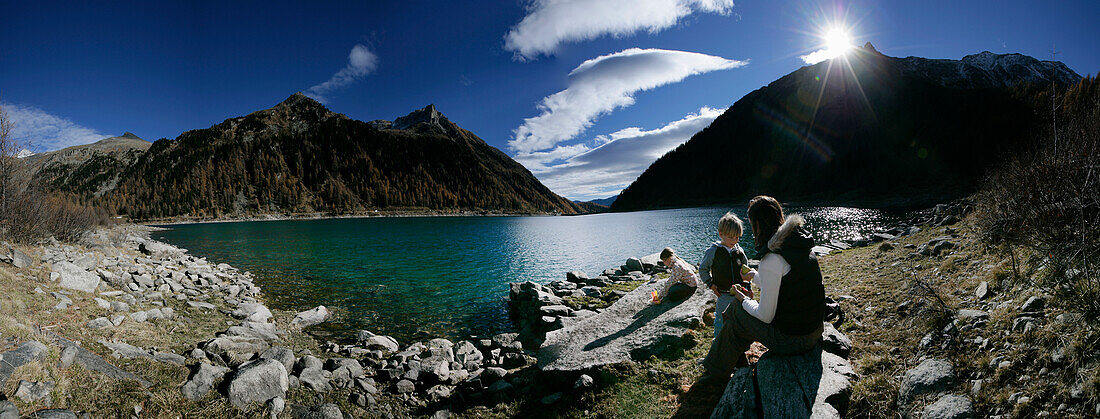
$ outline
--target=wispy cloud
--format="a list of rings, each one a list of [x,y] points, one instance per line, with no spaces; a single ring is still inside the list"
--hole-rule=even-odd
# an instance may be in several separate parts
[[[327,103],[327,95],[350,84],[374,71],[378,65],[379,58],[365,46],[361,44],[357,44],[351,50],[348,57],[348,64],[342,69],[334,74],[329,80],[308,89],[304,94],[322,103]]]
[[[524,153],[548,149],[579,134],[592,125],[597,118],[616,109],[632,105],[636,93],[679,81],[689,76],[744,66],[748,62],[691,52],[656,49],[640,49],[635,48],[595,58],[584,62],[569,74],[569,84],[566,89],[544,98],[538,106],[541,115],[525,119],[523,124],[513,131],[514,136],[507,145],[514,151]]]
[[[0,103],[13,123],[12,136],[22,147],[40,152],[51,151],[77,145],[88,144],[109,137],[93,129],[82,126],[66,118],[51,114],[37,107],[6,103]]]
[[[682,18],[696,12],[708,13],[729,14],[733,6],[732,0],[534,0],[527,6],[527,15],[505,35],[505,49],[515,52],[516,59],[533,59],[542,54],[551,55],[561,43],[583,41],[609,35],[618,37],[627,36],[643,30],[655,33],[673,26]]]
[[[658,158],[690,139],[693,135],[711,124],[724,110],[704,107],[696,113],[689,114],[660,128],[649,131],[634,127],[623,129],[608,135],[596,137],[594,147],[582,145],[560,146],[549,151],[522,153],[514,158],[530,170],[546,185],[557,193],[576,200],[591,200],[616,194],[631,183]]]

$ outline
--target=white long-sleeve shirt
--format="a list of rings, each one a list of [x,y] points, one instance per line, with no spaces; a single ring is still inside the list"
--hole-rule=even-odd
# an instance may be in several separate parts
[[[751,281],[761,290],[756,300],[747,298],[742,301],[742,305],[745,311],[765,323],[771,323],[775,316],[782,277],[790,272],[790,266],[781,255],[774,253],[768,253],[760,261],[757,273]]]

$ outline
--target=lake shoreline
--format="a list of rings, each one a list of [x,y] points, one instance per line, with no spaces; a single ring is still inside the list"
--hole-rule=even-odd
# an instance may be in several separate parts
[[[393,218],[433,218],[456,217],[504,217],[537,216],[551,217],[567,215],[588,215],[589,213],[580,214],[540,213],[530,213],[518,212],[514,213],[483,211],[461,211],[449,213],[436,210],[429,210],[425,211],[394,211],[380,212],[361,214],[331,215],[319,213],[287,215],[283,214],[269,214],[235,218],[199,219],[180,219],[150,220],[130,221],[134,224],[153,227],[161,226],[205,224],[234,223],[270,221],[298,221],[344,219]]]

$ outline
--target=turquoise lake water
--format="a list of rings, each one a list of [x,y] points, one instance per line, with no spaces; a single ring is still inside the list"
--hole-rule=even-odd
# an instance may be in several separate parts
[[[190,254],[254,273],[271,307],[298,312],[323,304],[338,313],[334,320],[316,328],[316,334],[347,341],[359,328],[396,337],[403,345],[413,340],[442,336],[461,338],[473,334],[482,336],[511,330],[505,301],[509,282],[530,280],[542,283],[565,278],[565,271],[581,270],[595,276],[605,269],[622,265],[627,257],[641,257],[671,246],[689,263],[698,263],[707,247],[716,239],[716,221],[729,208],[693,208],[639,212],[567,216],[439,217],[365,218],[172,225],[169,230],[155,233],[156,238],[190,250]],[[874,232],[908,215],[877,210],[833,207],[790,208],[788,212],[802,213],[818,242],[856,237]],[[751,233],[747,227],[741,245],[753,257]],[[744,208],[733,209],[744,219]]]

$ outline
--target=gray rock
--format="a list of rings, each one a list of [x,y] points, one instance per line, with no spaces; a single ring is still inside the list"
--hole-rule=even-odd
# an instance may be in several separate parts
[[[581,371],[590,369],[598,366],[645,359],[652,355],[661,353],[678,342],[693,324],[701,324],[704,308],[714,300],[713,293],[697,290],[695,294],[683,301],[656,305],[651,304],[651,292],[656,289],[658,283],[647,283],[628,293],[600,313],[588,316],[564,328],[548,332],[538,354],[538,364],[543,371]]]
[[[296,419],[342,419],[344,415],[337,405],[330,403],[326,403],[314,407],[292,406],[291,416]]]
[[[485,368],[481,375],[484,382],[493,382],[499,379],[503,378],[507,375],[507,371],[503,368],[495,367],[489,367]]]
[[[153,359],[159,362],[176,364],[181,366],[185,364],[186,359],[182,356],[177,354],[165,352],[157,352],[153,354]]]
[[[991,295],[988,282],[983,281],[975,288],[975,294],[976,298],[980,299],[984,299]]]
[[[0,419],[20,419],[18,408],[12,402],[5,400],[0,400]]]
[[[303,355],[297,362],[296,366],[299,371],[307,369],[323,369],[323,361],[316,357],[312,355]]]
[[[105,317],[98,317],[98,318],[88,321],[86,327],[93,329],[100,329],[114,326],[111,320]]]
[[[398,393],[411,393],[415,391],[415,384],[411,381],[403,379],[397,382],[395,386]]]
[[[899,402],[904,405],[921,395],[940,392],[948,389],[955,384],[955,377],[953,367],[949,362],[930,358],[922,362],[918,366],[911,369],[905,373],[899,391]]]
[[[235,406],[242,409],[246,408],[249,403],[256,402],[264,402],[276,397],[285,398],[285,394],[288,389],[288,381],[287,372],[281,362],[268,359],[260,359],[243,365],[234,373],[229,382],[227,393],[230,402]]]
[[[349,397],[349,402],[363,408],[367,408],[373,406],[377,403],[375,399],[369,394],[356,393],[352,393]]]
[[[295,356],[293,351],[287,348],[281,347],[271,347],[263,352],[260,356],[266,359],[273,359],[282,363],[287,371],[292,371],[295,363]]]
[[[98,342],[112,351],[112,356],[119,358],[133,359],[142,358],[152,359],[152,355],[147,351],[141,348],[122,342],[109,342],[102,339]]]
[[[185,382],[181,388],[182,394],[187,398],[193,400],[200,400],[208,393],[216,382],[222,379],[229,370],[228,368],[220,366],[215,366],[205,362],[197,364],[187,382]]]
[[[269,413],[272,418],[277,418],[285,409],[286,403],[284,398],[280,397],[276,397],[267,401],[265,405]]]
[[[966,396],[954,395],[949,394],[943,396],[934,403],[926,407],[923,412],[922,418],[927,419],[969,419],[973,417],[974,413],[971,401]]]
[[[43,409],[31,413],[26,416],[29,419],[76,419],[78,418],[76,414],[70,410],[64,409]]]
[[[358,341],[365,349],[380,349],[391,352],[396,352],[400,350],[398,343],[395,339],[389,336],[385,336],[375,335],[369,331],[361,330],[358,335]]]
[[[86,369],[98,372],[110,378],[118,380],[133,380],[137,382],[144,388],[150,387],[153,384],[146,380],[120,368],[108,362],[97,354],[86,349],[69,340],[51,332],[47,335],[56,342],[57,345],[63,348],[62,353],[64,359],[66,351],[70,353],[75,352],[72,362],[82,366]]]
[[[586,286],[579,289],[584,295],[595,298],[601,298],[602,292],[600,288],[595,286]]]
[[[1042,297],[1032,296],[1020,307],[1020,312],[1039,312],[1043,311],[1045,305],[1045,301]]]
[[[712,413],[711,418],[716,419],[738,418],[745,419],[756,419],[756,402],[755,387],[752,376],[753,372],[750,368],[737,368]]]
[[[94,292],[101,282],[99,275],[95,273],[89,272],[67,261],[62,261],[52,265],[52,270],[59,275],[58,285],[64,288],[86,292]]]
[[[303,328],[320,324],[330,319],[332,315],[330,311],[325,306],[321,305],[312,309],[298,313],[291,322],[292,325],[296,325]]]
[[[321,393],[326,393],[332,391],[332,385],[330,381],[331,373],[320,368],[306,368],[299,373],[298,378],[301,384],[305,387],[313,391]]]
[[[74,361],[79,351],[76,347],[69,346],[71,347],[66,347],[61,351],[60,356],[59,364],[61,368],[67,368],[71,366]]]
[[[550,405],[556,403],[561,400],[563,396],[563,392],[556,392],[541,398],[540,402],[545,405]]]
[[[581,374],[578,378],[574,383],[573,390],[581,390],[589,388],[594,385],[594,379],[586,374]]]
[[[831,324],[827,322],[824,325],[822,337],[822,345],[824,350],[837,355],[843,358],[847,359],[850,353],[852,342],[847,336],[840,332]]]
[[[625,264],[627,272],[638,271],[643,271],[644,269],[642,262],[640,259],[633,257],[627,259]]]
[[[30,362],[44,359],[48,351],[47,346],[37,341],[29,341],[22,344],[15,349],[0,354],[0,370],[0,385],[3,385],[13,372],[17,368]]]
[[[987,312],[979,310],[967,309],[960,309],[957,314],[957,316],[960,320],[965,321],[983,320],[988,319],[989,315]]]
[[[272,315],[269,309],[264,305],[257,303],[245,303],[238,306],[238,308],[232,313],[233,317],[254,322],[265,323],[271,319]]]
[[[32,382],[24,380],[20,380],[16,391],[13,395],[25,403],[29,403],[48,398],[54,386],[54,382]]]
[[[87,271],[90,271],[94,269],[96,265],[96,259],[91,255],[85,255],[73,261],[72,264],[78,267]]]
[[[583,283],[589,279],[588,275],[582,271],[571,271],[566,273],[567,281],[574,283]]]
[[[790,356],[771,355],[765,354],[756,365],[756,376],[759,389],[760,401],[765,417],[801,417],[810,414],[816,417],[841,417],[846,411],[849,397],[851,393],[852,380],[858,377],[845,359],[825,351],[819,347],[805,354]]]
[[[487,388],[487,391],[492,394],[502,393],[506,393],[512,390],[514,387],[513,385],[505,380],[501,379],[496,381]]]
[[[252,359],[255,354],[261,353],[270,346],[263,340],[258,338],[239,336],[221,336],[208,341],[203,347],[204,351],[210,354],[218,356],[231,365],[239,365]]]
[[[12,247],[8,247],[8,257],[4,259],[17,268],[26,268],[34,264],[34,259],[21,251]]]

